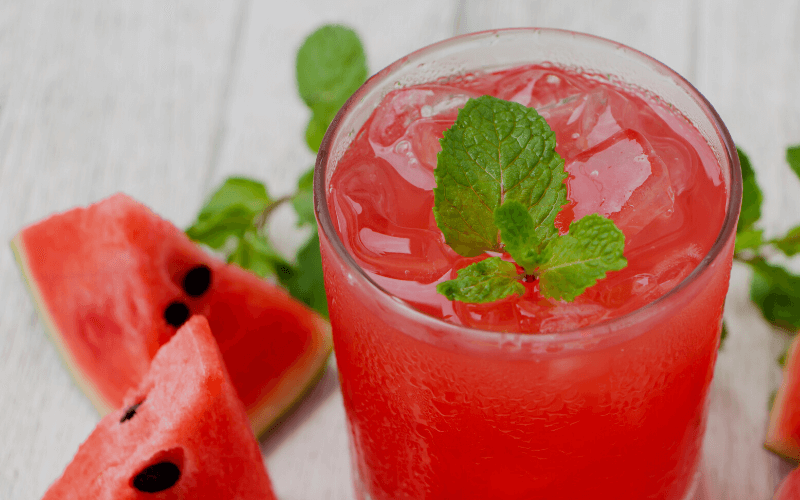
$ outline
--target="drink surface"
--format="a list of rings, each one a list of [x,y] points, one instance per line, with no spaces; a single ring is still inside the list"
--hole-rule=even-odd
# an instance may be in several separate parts
[[[571,330],[632,312],[659,297],[681,282],[696,266],[713,245],[725,217],[727,193],[717,160],[705,140],[686,120],[659,103],[598,77],[545,66],[522,67],[396,90],[388,94],[361,129],[339,162],[330,182],[328,204],[336,228],[348,252],[378,285],[421,311],[452,323],[493,330],[541,333]],[[452,302],[436,292],[436,284],[455,277],[457,270],[486,257],[462,258],[448,247],[433,217],[434,170],[442,133],[454,123],[458,110],[468,98],[488,94],[536,108],[556,133],[556,149],[565,161],[568,203],[555,221],[562,234],[573,220],[594,212],[612,218],[625,235],[626,268],[612,273],[569,304],[540,296],[536,280],[527,280],[525,294],[488,304]]]

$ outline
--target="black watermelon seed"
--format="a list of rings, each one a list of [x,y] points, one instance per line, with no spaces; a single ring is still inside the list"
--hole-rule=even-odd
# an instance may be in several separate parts
[[[140,491],[148,493],[155,493],[168,489],[178,482],[180,478],[181,472],[178,466],[171,462],[165,461],[151,465],[135,476],[133,480],[133,487]]]
[[[191,269],[186,275],[183,281],[183,288],[187,294],[193,297],[199,297],[208,290],[211,282],[211,271],[209,267],[205,265],[201,265]]]
[[[184,304],[180,302],[172,302],[166,309],[164,315],[166,322],[173,326],[180,327],[189,317],[189,308]]]
[[[137,403],[133,405],[132,405],[126,409],[125,413],[121,419],[120,418],[120,423],[124,422],[131,419],[136,413],[137,408],[145,401],[141,401]]]

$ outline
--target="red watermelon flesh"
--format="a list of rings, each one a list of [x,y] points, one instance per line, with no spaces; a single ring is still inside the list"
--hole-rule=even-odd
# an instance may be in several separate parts
[[[774,496],[774,500],[800,500],[800,467],[791,472],[781,483]]]
[[[190,241],[182,231],[126,195],[119,194],[88,207],[74,209],[25,228],[11,243],[52,339],[81,387],[102,414],[120,407],[127,389],[138,386],[160,346],[166,343],[190,314],[206,315],[225,361],[233,384],[244,403],[256,434],[262,433],[317,378],[331,350],[330,327],[324,319],[278,287],[246,271],[215,258]]]
[[[775,398],[770,414],[770,419],[765,443],[765,447],[785,457],[800,461],[800,335],[797,335],[791,344],[788,351],[783,371],[783,379]]]
[[[140,386],[125,396],[123,408],[106,415],[83,444],[63,474],[47,491],[43,500],[209,499],[275,500],[260,451],[244,408],[231,383],[208,323],[203,316],[193,316],[158,352]]]

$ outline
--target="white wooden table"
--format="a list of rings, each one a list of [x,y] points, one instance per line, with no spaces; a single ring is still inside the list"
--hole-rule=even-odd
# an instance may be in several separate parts
[[[294,90],[294,54],[305,36],[320,24],[337,21],[354,27],[363,38],[372,72],[413,50],[455,34],[500,27],[534,25],[585,31],[625,43],[666,62],[698,87],[722,115],[736,142],[749,152],[765,193],[764,228],[772,236],[800,222],[800,184],[783,161],[785,147],[800,141],[800,0],[599,0],[595,1],[473,0],[295,0],[287,2],[248,0],[215,1],[209,0],[0,0],[0,241],[8,241],[23,226],[55,212],[96,201],[116,191],[125,191],[182,227],[187,227],[211,189],[232,173],[266,180],[274,196],[291,192],[299,174],[314,162],[302,139],[308,113]],[[10,252],[0,250],[0,499],[37,499],[59,475],[100,417],[74,384],[45,335]],[[726,313],[730,334],[718,362],[712,392],[705,465],[710,500],[767,500],[790,466],[761,448],[767,415],[767,397],[781,379],[775,360],[787,338],[766,325],[747,299],[748,269],[735,265]],[[261,446],[277,493],[282,500],[352,499],[344,416],[334,365],[309,397]],[[301,241],[289,223],[275,228],[288,252]]]

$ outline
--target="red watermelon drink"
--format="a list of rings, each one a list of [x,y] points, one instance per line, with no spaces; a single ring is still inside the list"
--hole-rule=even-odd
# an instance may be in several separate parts
[[[425,48],[393,64],[368,81],[344,107],[329,130],[317,160],[315,196],[335,349],[349,426],[356,491],[360,500],[419,499],[548,499],[681,500],[689,497],[696,482],[706,411],[706,398],[716,358],[741,196],[741,177],[736,152],[728,133],[711,106],[691,85],[661,64],[636,51],[602,39],[563,31],[526,29],[466,35]],[[455,123],[460,109],[483,94],[535,108],[555,132],[555,150],[564,160],[566,193],[567,203],[551,223],[561,238],[596,213],[611,219],[624,236],[624,267],[618,266],[571,301],[546,296],[544,275],[523,274],[515,293],[483,304],[450,299],[436,289],[475,261],[510,261],[502,250],[470,255],[449,245],[434,213],[435,169],[442,168],[441,135]]]

